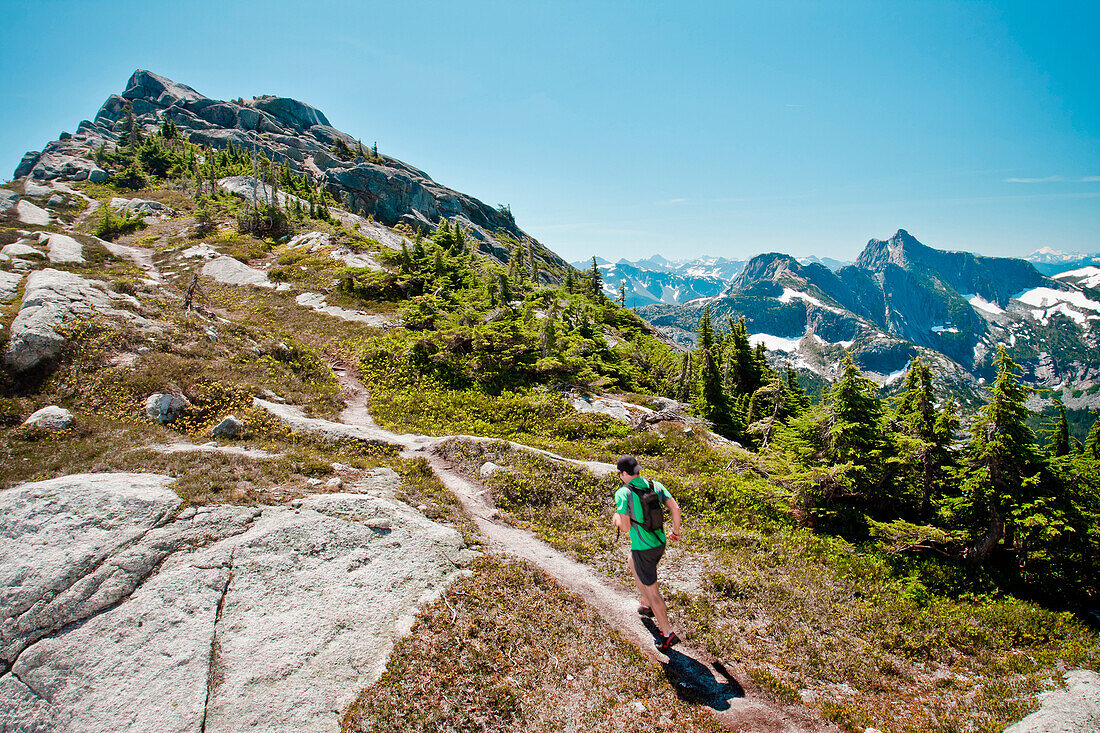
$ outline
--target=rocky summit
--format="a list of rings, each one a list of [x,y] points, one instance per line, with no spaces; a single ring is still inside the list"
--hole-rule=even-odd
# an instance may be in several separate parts
[[[27,176],[34,181],[106,181],[109,173],[96,163],[93,153],[102,146],[114,147],[123,132],[129,113],[146,132],[154,132],[169,119],[189,141],[221,150],[231,144],[257,151],[276,163],[285,164],[296,174],[306,174],[326,188],[347,210],[390,226],[403,223],[413,230],[431,231],[443,218],[460,225],[477,241],[483,250],[507,260],[507,253],[494,233],[503,233],[531,247],[547,262],[563,266],[563,260],[518,228],[508,208],[499,209],[437,183],[425,172],[364,145],[354,137],[333,127],[322,111],[294,99],[267,95],[228,101],[210,99],[190,87],[140,69],[131,76],[122,94],[109,96],[92,120],[81,121],[74,133],[64,133],[41,151],[27,152],[14,172],[14,178]]]

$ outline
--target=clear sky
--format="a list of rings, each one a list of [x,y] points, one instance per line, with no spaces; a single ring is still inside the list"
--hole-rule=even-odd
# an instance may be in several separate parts
[[[490,204],[509,203],[521,227],[571,261],[596,254],[611,260],[660,253],[672,259],[712,255],[742,258],[765,250],[853,259],[870,237],[885,238],[902,227],[930,246],[1017,257],[1043,246],[1100,252],[1100,2],[785,1],[632,2],[447,2],[205,1],[4,0],[0,37],[0,177],[10,177],[21,155],[93,116],[108,94],[121,92],[134,69],[145,68],[220,99],[269,93],[293,97],[320,108],[337,127]]]

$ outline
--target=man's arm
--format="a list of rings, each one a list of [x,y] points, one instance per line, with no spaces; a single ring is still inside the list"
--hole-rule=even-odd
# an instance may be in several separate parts
[[[671,540],[675,541],[679,539],[679,533],[681,522],[681,510],[675,499],[670,496],[665,502],[665,505],[671,514],[672,524],[671,530],[668,536]]]
[[[616,528],[624,532],[629,533],[631,526],[630,518],[625,514],[616,512],[613,516],[613,523]]]

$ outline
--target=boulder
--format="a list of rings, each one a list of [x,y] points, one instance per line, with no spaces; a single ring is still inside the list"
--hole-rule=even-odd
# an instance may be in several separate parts
[[[0,304],[7,303],[14,299],[17,292],[19,284],[24,276],[20,273],[9,272],[0,270]]]
[[[329,126],[329,122],[323,113],[315,108],[294,99],[268,96],[270,97],[260,97],[250,100],[251,106],[266,113],[278,121],[300,133],[316,125]]]
[[[124,302],[131,304],[137,303],[132,297],[110,293],[104,282],[86,279],[74,274],[48,268],[29,274],[19,312],[12,324],[5,362],[16,371],[27,371],[55,358],[65,343],[64,337],[56,330],[59,325],[79,317],[91,317],[97,314],[120,317],[138,321],[142,320],[134,312],[118,307]]]
[[[38,181],[54,180],[103,182],[107,180],[109,174],[90,159],[79,154],[70,141],[49,144],[37,160],[29,175]]]
[[[0,189],[0,213],[4,213],[12,209],[17,205],[19,198],[18,194],[7,189]]]
[[[34,241],[25,239],[6,245],[0,250],[0,254],[6,255],[10,257],[19,257],[24,258],[28,257],[44,259],[46,254],[27,242]]]
[[[15,209],[19,220],[25,224],[36,226],[45,226],[49,225],[51,218],[49,212],[24,199],[20,199],[16,205]]]
[[[485,479],[489,478],[500,471],[506,469],[493,462],[490,461],[483,463],[479,470],[479,474],[481,478]]]
[[[190,404],[185,396],[167,393],[152,394],[147,398],[145,408],[147,417],[163,425],[174,421]]]
[[[25,153],[13,174],[13,178],[21,178],[28,175],[37,163],[41,154],[36,151],[30,151]]]
[[[31,414],[23,424],[25,426],[35,427],[54,432],[69,430],[74,425],[74,417],[70,411],[55,405],[51,405],[42,408]]]
[[[47,206],[54,207],[56,208],[65,204],[66,198],[62,195],[58,193],[53,193],[47,201]]]
[[[170,207],[158,201],[142,199],[129,199],[114,197],[109,204],[111,208],[132,216],[154,216],[164,218],[176,216],[177,212]]]
[[[201,274],[227,284],[236,285],[252,285],[262,287],[274,287],[264,272],[250,267],[231,257],[225,256],[220,256],[207,262],[201,270]]]
[[[29,179],[24,182],[24,195],[34,197],[41,197],[51,194],[53,191],[52,187],[38,183],[32,179]]]
[[[72,264],[85,262],[82,244],[75,239],[67,235],[55,233],[49,235],[47,241],[50,262],[61,264]]]
[[[245,425],[233,415],[229,415],[217,424],[211,431],[211,436],[233,439],[239,437]]]

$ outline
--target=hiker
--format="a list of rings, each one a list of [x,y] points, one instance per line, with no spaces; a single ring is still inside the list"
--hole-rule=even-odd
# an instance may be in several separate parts
[[[618,529],[628,532],[630,539],[629,566],[633,574],[641,601],[638,611],[640,615],[654,618],[661,632],[656,647],[664,653],[680,641],[673,631],[667,616],[666,607],[657,585],[657,565],[665,552],[666,534],[663,528],[647,529],[642,497],[647,491],[653,491],[671,515],[672,525],[667,537],[674,541],[678,540],[681,520],[681,509],[665,487],[660,482],[641,479],[638,460],[632,454],[619,457],[616,465],[623,484],[615,493],[616,512],[612,521]]]

